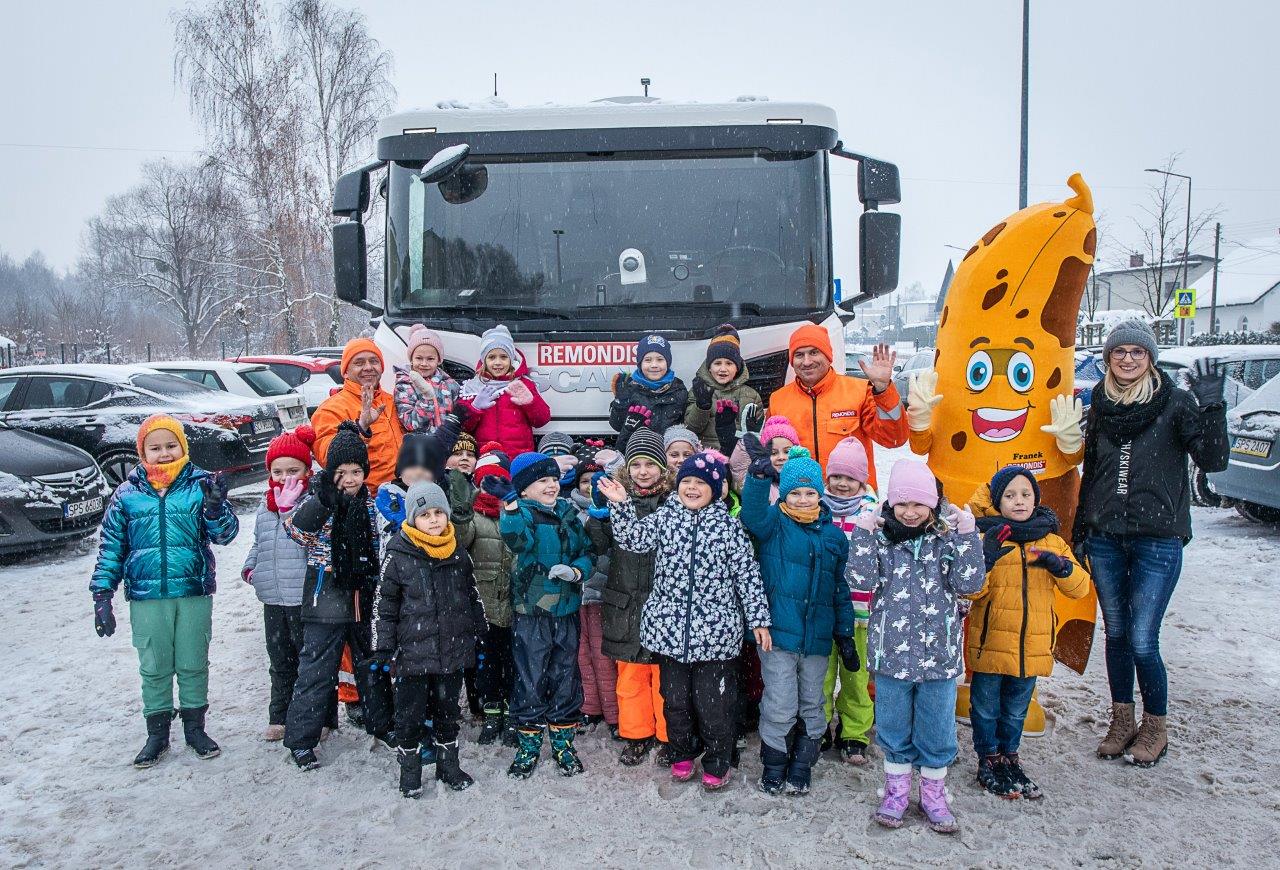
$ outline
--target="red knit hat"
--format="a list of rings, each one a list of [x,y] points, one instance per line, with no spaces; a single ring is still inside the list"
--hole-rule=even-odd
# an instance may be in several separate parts
[[[275,459],[282,457],[294,458],[303,464],[310,471],[312,463],[312,446],[315,440],[315,433],[310,425],[304,424],[291,431],[285,432],[277,436],[270,442],[266,456],[266,466],[268,470]]]

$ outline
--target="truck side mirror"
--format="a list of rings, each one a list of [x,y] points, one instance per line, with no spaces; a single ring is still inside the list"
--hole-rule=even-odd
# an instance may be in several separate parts
[[[364,167],[341,175],[335,186],[333,198],[332,213],[336,216],[356,218],[367,210],[370,196],[370,188],[369,167]]]
[[[424,166],[419,174],[419,178],[424,185],[439,182],[454,174],[462,165],[469,154],[470,148],[466,143],[445,148],[435,154]]]
[[[881,205],[897,204],[901,202],[901,196],[899,172],[895,164],[863,156],[859,161],[858,184],[858,199],[869,208],[874,209]]]
[[[332,228],[332,245],[333,251],[335,292],[339,300],[365,308],[367,281],[365,229],[362,223],[352,220],[335,224]]]
[[[893,290],[897,287],[899,276],[901,218],[899,214],[876,211],[866,211],[859,217],[860,251],[860,289],[862,298],[875,298]]]

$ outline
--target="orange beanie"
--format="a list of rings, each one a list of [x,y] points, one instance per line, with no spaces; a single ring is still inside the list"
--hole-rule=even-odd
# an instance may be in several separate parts
[[[162,414],[156,414],[145,419],[140,426],[136,441],[136,446],[139,459],[144,456],[144,442],[147,436],[156,430],[165,430],[174,434],[182,448],[184,456],[189,456],[188,444],[182,424],[177,420],[170,416]]]
[[[793,332],[789,341],[789,357],[793,357],[798,349],[806,347],[814,347],[830,361],[835,361],[829,333],[824,327],[809,323],[800,327]]]
[[[341,359],[341,373],[345,377],[349,364],[355,355],[365,352],[374,352],[385,369],[385,359],[381,350],[374,341],[368,338],[361,337],[350,340],[344,347]]]

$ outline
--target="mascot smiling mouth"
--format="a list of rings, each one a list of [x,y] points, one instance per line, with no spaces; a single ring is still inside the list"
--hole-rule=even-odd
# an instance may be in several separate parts
[[[989,442],[1005,442],[1015,438],[1021,434],[1026,424],[1031,405],[1024,408],[1015,410],[1008,410],[996,408],[980,408],[972,410],[972,429],[978,437]]]

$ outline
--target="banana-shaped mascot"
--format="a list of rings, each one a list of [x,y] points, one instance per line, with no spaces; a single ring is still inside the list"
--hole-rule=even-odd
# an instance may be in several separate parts
[[[1073,397],[1075,340],[1079,306],[1097,245],[1091,191],[1077,172],[1066,182],[1075,194],[1064,202],[1031,205],[995,225],[966,253],[949,288],[940,318],[934,369],[913,379],[908,398],[911,448],[918,454],[928,454],[929,465],[944,485],[948,499],[961,505],[969,501],[1000,467],[1011,464],[1027,465],[1036,475],[1045,503],[1059,515],[1063,536],[1069,540],[1080,484],[1077,467],[1082,458],[1081,406]],[[1096,613],[1096,595],[1092,590],[1079,601],[1056,595],[1057,640],[1054,657],[1082,674],[1089,656]],[[1032,719],[1044,713],[1033,704],[1026,731],[1038,731]]]

